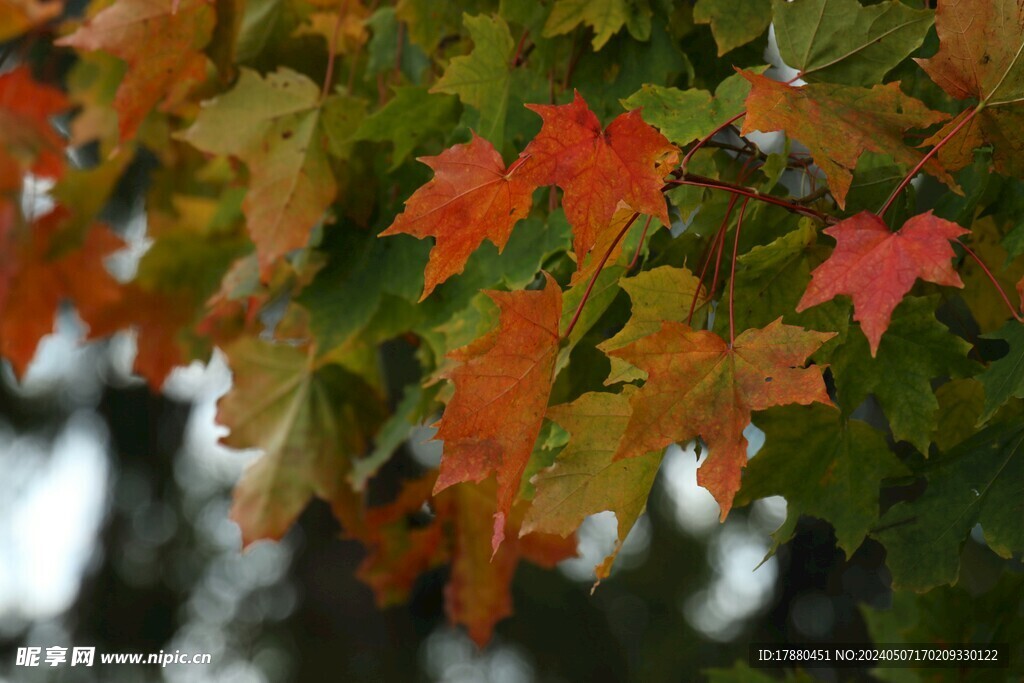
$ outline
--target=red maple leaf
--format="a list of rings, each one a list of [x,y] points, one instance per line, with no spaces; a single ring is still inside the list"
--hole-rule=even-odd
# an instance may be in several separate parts
[[[806,358],[835,334],[810,331],[781,323],[781,318],[762,329],[748,329],[737,337],[732,347],[711,331],[695,330],[683,323],[665,322],[657,332],[611,352],[648,373],[647,383],[631,397],[632,412],[615,455],[614,460],[639,456],[674,443],[702,437],[708,448],[708,458],[698,471],[698,483],[710,491],[721,506],[723,520],[731,508],[747,458],[747,443],[742,431],[750,424],[751,412],[789,403],[806,405],[815,402],[830,404],[822,376],[822,367],[803,368]]]
[[[59,207],[36,222],[29,241],[22,248],[16,259],[6,298],[0,301],[0,351],[12,364],[17,375],[21,376],[34,356],[39,340],[53,331],[57,310],[64,300],[73,300],[80,316],[90,327],[102,310],[116,303],[122,296],[120,286],[107,270],[103,262],[106,257],[124,246],[123,242],[104,226],[98,225],[88,231],[81,246],[51,257],[53,242],[70,215],[65,208]]]
[[[543,118],[542,129],[522,153],[525,158],[523,173],[538,184],[556,184],[564,190],[563,205],[568,219],[573,228],[577,263],[581,265],[603,231],[608,229],[619,202],[623,201],[635,211],[657,217],[665,225],[669,224],[666,202],[662,192],[664,162],[674,166],[678,150],[660,133],[642,120],[639,109],[620,115],[603,132],[597,117],[588,107],[582,96],[576,91],[574,102],[567,105],[526,105]]]
[[[851,295],[854,306],[854,314],[869,342],[872,356],[876,353],[881,336],[888,327],[893,311],[918,278],[941,285],[963,287],[963,283],[949,261],[955,255],[949,241],[969,232],[955,223],[936,217],[930,212],[912,217],[897,232],[891,232],[879,216],[865,211],[842,221],[823,232],[836,239],[837,245],[830,257],[812,272],[812,279],[796,308],[797,313],[831,299],[840,294]]]
[[[499,328],[448,355],[460,364],[445,375],[455,383],[455,392],[445,409],[435,438],[445,442],[435,493],[462,481],[480,481],[494,473],[498,480],[497,511],[494,516],[492,547],[496,551],[505,536],[505,525],[546,411],[558,347],[562,297],[559,287],[549,275],[544,291],[486,292],[500,308]]]
[[[532,205],[532,194],[538,185],[524,176],[522,164],[514,164],[507,170],[502,159],[491,143],[474,133],[471,142],[454,146],[438,155],[418,159],[435,170],[435,177],[406,200],[406,208],[381,235],[408,234],[421,238],[432,236],[436,238],[425,273],[425,282],[421,300],[429,295],[437,285],[462,271],[468,258],[484,239],[488,239],[501,250],[507,242],[514,225],[528,214]]]
[[[22,66],[0,76],[0,192],[17,191],[21,186],[25,172],[29,171],[38,176],[57,178],[62,174],[64,167],[64,141],[50,123],[50,118],[69,108],[71,103],[62,92],[33,80],[28,68]]]

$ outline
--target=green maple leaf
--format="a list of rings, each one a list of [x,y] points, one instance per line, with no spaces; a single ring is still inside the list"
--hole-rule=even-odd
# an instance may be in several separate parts
[[[979,416],[982,412],[985,399],[984,387],[976,378],[950,380],[937,389],[935,394],[939,404],[939,409],[936,415],[937,428],[932,436],[932,440],[941,451],[945,452],[975,433]]]
[[[508,108],[513,73],[511,59],[515,44],[505,21],[499,17],[475,16],[464,15],[463,21],[475,45],[470,55],[453,58],[446,69],[444,74],[432,87],[430,91],[457,95],[462,102],[476,108],[480,113],[478,133],[501,149],[504,137],[505,120]]]
[[[233,156],[246,163],[251,174],[243,207],[249,232],[256,246],[262,275],[267,276],[275,263],[289,252],[307,245],[311,231],[323,218],[324,213],[336,196],[337,188],[326,153],[326,135],[321,123],[320,88],[306,76],[283,67],[264,78],[249,69],[242,69],[240,78],[233,89],[207,103],[192,126],[180,136],[203,152]]]
[[[568,33],[581,24],[585,24],[593,29],[594,33],[592,44],[594,51],[600,50],[623,26],[627,26],[631,34],[637,39],[646,40],[645,32],[650,35],[650,15],[635,8],[629,0],[556,0],[545,24],[543,33],[544,37],[552,37]]]
[[[837,543],[850,558],[878,519],[880,482],[886,478],[910,473],[890,450],[882,433],[862,422],[845,418],[834,407],[814,406],[790,406],[770,410],[755,418],[756,425],[765,432],[765,445],[747,465],[736,504],[745,504],[759,498],[775,495],[785,496],[788,504],[788,516],[792,519],[804,514],[826,520],[835,528]],[[776,537],[777,545],[789,539]]]
[[[786,63],[801,72],[802,79],[813,81],[820,80],[867,87],[881,82],[886,73],[902,61],[920,45],[934,21],[934,12],[914,9],[897,0],[889,0],[864,7],[856,0],[773,0],[775,29],[780,54]]]
[[[325,246],[330,247],[333,258],[297,299],[310,312],[310,327],[317,340],[321,353],[328,353],[350,342],[365,329],[387,300],[395,313],[400,311],[405,314],[405,329],[411,328],[418,320],[417,311],[396,301],[383,299],[387,295],[392,295],[411,305],[417,300],[422,289],[423,271],[429,245],[404,235],[384,240],[349,230],[336,232]]]
[[[734,74],[720,82],[713,95],[705,90],[694,88],[686,90],[654,84],[646,84],[622,102],[623,106],[629,110],[641,108],[644,120],[657,128],[673,142],[683,145],[702,139],[744,109],[744,102],[750,91],[750,83],[738,74]],[[755,73],[762,73],[765,67],[751,69]]]
[[[877,356],[872,359],[865,336],[853,333],[832,355],[830,361],[836,380],[838,401],[846,414],[857,408],[870,392],[874,394],[889,420],[894,438],[912,443],[922,454],[927,454],[931,435],[936,429],[939,404],[931,387],[931,379],[939,377],[960,377],[973,375],[978,365],[965,357],[971,346],[953,334],[933,316],[938,297],[907,297],[895,311],[890,325],[878,348]]]
[[[621,394],[589,392],[572,403],[551,407],[547,416],[571,433],[569,442],[551,467],[540,472],[532,479],[536,492],[521,528],[520,535],[536,531],[567,536],[575,531],[587,515],[609,510],[615,513],[618,524],[618,539],[614,552],[595,568],[598,579],[606,578],[624,540],[642,512],[662,458],[662,451],[651,452],[635,458],[613,461],[618,439],[628,423],[631,412],[629,401],[636,388],[627,386]]]
[[[983,336],[988,339],[1001,339],[1009,343],[1009,353],[993,363],[977,377],[983,386],[985,396],[984,409],[979,418],[979,425],[988,422],[993,416],[1011,397],[1024,398],[1024,324],[1010,320],[1000,330]]]
[[[394,88],[394,97],[386,105],[363,120],[353,135],[353,139],[393,142],[394,147],[390,169],[394,170],[404,162],[413,150],[427,137],[451,130],[457,118],[458,101],[455,97],[443,94],[432,94],[424,87],[404,86]]]
[[[718,48],[718,57],[754,40],[764,33],[772,19],[772,9],[769,0],[698,0],[693,10],[693,20],[699,24],[709,24]]]
[[[1020,483],[1024,478],[1024,426],[1018,420],[988,427],[956,447],[927,470],[927,487],[923,495],[911,502],[900,502],[885,513],[873,535],[885,545],[894,588],[924,591],[938,585],[956,582],[959,571],[960,548],[973,527],[980,523],[988,546],[999,555],[1007,558],[1024,548],[1024,529],[1020,514]]]
[[[781,315],[785,323],[821,331],[837,331],[840,335],[825,344],[815,355],[815,359],[825,359],[845,338],[849,324],[850,308],[849,303],[831,300],[826,305],[795,313],[796,306],[811,279],[810,272],[828,257],[828,249],[819,243],[815,224],[809,219],[802,219],[797,229],[780,237],[769,244],[755,247],[738,258],[735,279],[735,294],[734,321],[736,331],[763,327]],[[715,329],[726,330],[728,322],[726,316],[717,316]]]
[[[612,337],[597,346],[606,353],[622,348],[643,337],[657,332],[665,321],[685,322],[689,316],[690,305],[699,286],[697,278],[687,269],[662,266],[640,273],[634,277],[621,280],[619,284],[628,294],[632,303],[631,316],[622,329]],[[631,381],[646,377],[646,373],[620,357],[610,356],[611,368],[606,384]],[[695,311],[693,323],[699,327],[706,317],[706,306]],[[702,302],[699,297],[697,303],[699,306]]]

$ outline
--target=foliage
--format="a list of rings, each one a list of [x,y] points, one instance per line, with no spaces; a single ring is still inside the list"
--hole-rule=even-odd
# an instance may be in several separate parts
[[[383,606],[404,599],[422,570],[451,564],[446,609],[482,645],[511,609],[510,583],[520,558],[548,567],[574,552],[573,533],[588,513],[615,511],[620,545],[642,511],[667,444],[698,439],[708,451],[698,481],[713,493],[723,512],[771,494],[787,498],[790,518],[775,538],[784,543],[801,513],[828,520],[847,556],[870,536],[885,545],[896,589],[920,592],[957,581],[960,551],[977,523],[992,551],[1007,559],[1024,550],[1020,513],[1024,316],[1008,288],[1024,292],[1019,203],[1024,89],[1024,6],[1012,0],[940,0],[937,10],[898,0],[640,1],[399,0],[395,5],[349,0],[92,0],[84,17],[60,20],[52,5],[0,4],[0,34],[19,63],[0,77],[0,350],[20,377],[62,303],[72,302],[91,339],[134,328],[140,344],[135,368],[158,391],[171,368],[223,348],[236,378],[219,409],[227,444],[264,450],[237,486],[232,514],[246,543],[281,537],[314,495],[328,502],[347,535],[368,547],[361,574]],[[116,281],[103,264],[123,244],[101,220],[116,185],[141,175],[146,186],[149,247],[130,281]],[[419,423],[435,424],[444,446],[439,470],[407,483],[394,502],[369,505],[373,477]],[[769,23],[797,80],[762,64]],[[55,206],[40,213],[27,199],[29,177],[52,180]],[[397,348],[417,361],[416,376],[405,376],[384,359]],[[747,467],[750,422],[766,432],[766,446]],[[610,575],[615,552],[595,569],[599,579]],[[900,630],[936,640],[908,621]]]

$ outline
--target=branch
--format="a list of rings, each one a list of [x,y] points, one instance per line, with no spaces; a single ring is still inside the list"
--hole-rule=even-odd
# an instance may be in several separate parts
[[[746,115],[746,110],[743,110],[729,119],[724,123],[719,126],[706,136],[695,144],[684,156],[680,164],[680,169],[685,173],[688,162],[699,149],[710,141],[720,132],[730,126],[736,121]]]
[[[741,196],[778,206],[794,213],[814,218],[826,224],[831,225],[838,223],[838,219],[795,202],[764,194],[755,189],[734,185],[730,183],[688,173],[683,173],[681,178],[666,181],[666,186],[674,186],[678,185],[702,187],[726,191]]]

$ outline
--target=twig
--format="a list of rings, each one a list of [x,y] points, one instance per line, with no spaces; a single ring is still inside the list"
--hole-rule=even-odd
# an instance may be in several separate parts
[[[743,110],[729,119],[727,121],[716,128],[687,151],[680,164],[681,171],[685,174],[688,163],[693,156],[700,148],[706,144],[720,132],[730,126],[736,121],[746,115],[746,110]]]
[[[730,340],[729,345],[730,349],[733,348],[735,340],[734,321],[734,292],[736,265],[738,256],[738,247],[740,239],[742,225],[747,205],[750,201],[748,197],[744,202],[740,209],[734,239],[729,287],[729,300],[728,304],[729,326]]]

